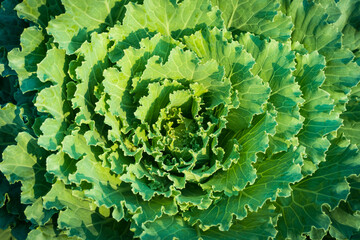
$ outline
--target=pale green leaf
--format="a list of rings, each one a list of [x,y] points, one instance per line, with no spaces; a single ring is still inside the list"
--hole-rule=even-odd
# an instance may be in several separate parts
[[[145,0],[143,5],[130,3],[130,4],[126,6],[127,11],[124,19],[123,24],[130,27],[134,32],[140,29],[146,28],[152,31],[161,33],[162,35],[171,36],[177,39],[181,36],[191,34],[193,29],[202,25],[209,26],[213,26],[221,28],[223,24],[222,20],[220,16],[220,11],[216,8],[211,6],[209,0],[185,0],[180,3],[175,3],[175,1],[161,0],[156,1],[150,0]],[[195,9],[194,6],[198,6]]]
[[[25,132],[20,132],[16,138],[17,145],[8,146],[3,153],[3,162],[0,163],[0,169],[7,178],[10,183],[21,181],[22,185],[21,202],[25,204],[34,202],[39,197],[45,194],[50,189],[51,184],[47,183],[44,176],[46,171],[45,166],[45,161],[47,154],[45,150],[38,146],[35,139],[29,134]]]
[[[69,237],[76,236],[82,239],[87,239],[91,240],[100,239],[108,239],[112,240],[119,239],[128,239],[132,237],[132,234],[128,232],[128,226],[126,222],[118,222],[110,217],[108,211],[94,207],[90,201],[75,196],[73,191],[65,188],[65,186],[61,181],[57,181],[52,187],[50,191],[43,197],[44,203],[44,207],[47,209],[55,208],[60,210],[58,221],[58,225],[60,229],[67,229]]]
[[[45,28],[50,20],[56,16],[64,12],[64,8],[60,0],[24,0],[15,7],[15,9],[17,12],[19,17],[23,18],[30,21],[38,24],[42,27]]]
[[[75,160],[68,155],[62,151],[59,151],[58,153],[50,155],[46,160],[46,168],[47,172],[52,174],[56,177],[64,182],[64,183],[69,184],[69,175],[75,172],[76,170],[76,160]]]
[[[0,152],[1,152],[9,145],[14,144],[16,143],[15,139],[17,136],[19,132],[26,131],[26,127],[24,123],[22,118],[23,110],[14,105],[10,103],[0,109],[0,131],[1,135],[0,142]]]
[[[96,96],[94,96],[95,88],[103,79],[103,70],[109,66],[109,61],[107,57],[107,46],[109,42],[107,38],[107,34],[101,34],[93,33],[91,39],[93,41],[84,43],[79,50],[79,55],[83,56],[85,60],[82,63],[80,67],[76,68],[76,73],[81,82],[77,84],[77,86],[74,98],[72,100],[73,108],[79,108],[80,111],[77,114],[75,119],[78,124],[84,122],[89,123],[94,115],[95,103],[97,100]]]
[[[34,26],[25,29],[20,38],[21,52],[19,48],[15,48],[8,53],[9,66],[16,71],[19,79],[20,89],[24,92],[36,90],[40,89],[43,84],[40,81],[36,75],[37,67],[37,63],[40,63],[42,61],[46,54],[45,38],[41,30]]]
[[[82,43],[89,39],[90,33],[94,31],[101,32],[108,26],[113,26],[116,21],[122,19],[124,12],[124,4],[128,3],[128,0],[124,0],[120,1],[112,0],[99,1],[95,0],[63,0],[62,3],[65,8],[65,13],[58,16],[50,21],[47,28],[48,33],[54,37],[55,42],[59,43],[60,48],[65,49],[68,54],[72,54],[80,47]]]

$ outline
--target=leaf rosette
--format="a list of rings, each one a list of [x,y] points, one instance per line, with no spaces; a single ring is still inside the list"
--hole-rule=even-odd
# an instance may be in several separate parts
[[[9,65],[17,74],[19,87],[27,99],[9,104],[0,110],[1,126],[11,130],[12,143],[4,150],[0,169],[10,183],[21,182],[21,203],[26,206],[25,215],[32,228],[27,238],[96,239],[221,239],[303,239],[305,233],[316,240],[328,232],[333,236],[342,237],[360,230],[358,225],[346,225],[343,219],[357,218],[358,204],[356,197],[359,170],[358,139],[351,129],[357,129],[358,85],[360,78],[357,10],[358,3],[314,1],[228,1],[204,0],[84,1],[37,1],[27,0],[15,6],[19,16],[33,23],[21,35],[19,48],[12,49],[8,54]]]

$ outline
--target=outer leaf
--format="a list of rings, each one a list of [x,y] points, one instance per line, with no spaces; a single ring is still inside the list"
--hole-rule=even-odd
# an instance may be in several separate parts
[[[45,160],[47,153],[37,145],[36,140],[29,134],[25,132],[21,132],[16,138],[17,145],[10,146],[6,148],[3,154],[4,161],[0,163],[0,169],[11,183],[21,181],[22,185],[21,202],[25,204],[34,202],[39,197],[45,194],[50,189],[50,184],[46,182],[44,175],[46,171],[45,166]]]
[[[339,10],[339,16],[338,20],[334,24],[343,34],[342,40],[344,48],[348,48],[353,51],[356,51],[356,49],[360,49],[360,33],[358,25],[359,23],[359,19],[360,13],[359,9],[360,5],[360,1],[357,0],[353,1],[345,0],[337,2],[337,6]]]
[[[351,93],[349,97],[349,101],[346,106],[346,111],[345,111],[339,116],[344,120],[343,122],[343,126],[339,129],[339,133],[343,133],[346,137],[346,138],[350,140],[352,144],[356,144],[359,148],[360,146],[360,141],[359,134],[358,134],[360,130],[360,106],[359,102],[360,94],[360,85],[355,86],[357,87],[352,88]]]
[[[184,35],[187,35],[193,31],[190,30],[204,25],[209,26],[222,27],[223,22],[220,16],[220,12],[216,8],[212,8],[209,0],[194,0],[196,1],[185,0],[180,3],[176,4],[175,1],[161,0],[157,1],[145,0],[143,5],[131,4],[127,5],[127,12],[123,24],[135,32],[139,29],[147,28],[151,31],[155,31],[167,36],[171,36],[176,39]],[[194,6],[198,6],[195,9]]]
[[[41,30],[34,26],[25,29],[20,38],[21,51],[17,48],[16,48],[9,52],[8,57],[10,67],[15,70],[18,76],[20,88],[24,93],[26,92],[40,89],[43,84],[39,80],[36,75],[37,65],[45,56],[46,52],[45,39]]]
[[[109,169],[102,166],[100,162],[98,162],[90,157],[86,155],[83,159],[76,163],[77,171],[69,177],[71,181],[80,185],[81,181],[86,181],[92,184],[93,186],[91,190],[86,190],[85,195],[99,201],[103,202],[106,195],[102,193],[107,192],[108,194],[111,190],[115,191],[117,187],[121,185],[121,181],[119,177],[115,175],[111,175]],[[103,188],[110,188],[107,190],[103,190]],[[104,205],[98,203],[99,206]],[[89,166],[93,166],[89,169],[88,168]],[[110,208],[111,206],[106,205]]]
[[[84,135],[78,132],[79,131],[74,131],[71,135],[67,135],[64,139],[62,143],[63,147],[63,151],[69,155],[73,159],[77,160],[81,158],[85,155],[86,155],[92,158],[97,158],[100,153],[99,151],[95,151],[96,148],[93,147],[88,144]]]
[[[60,229],[68,229],[68,233],[69,237],[76,236],[83,239],[127,239],[131,238],[131,234],[129,234],[127,225],[123,222],[117,222],[113,219],[108,217],[107,213],[101,213],[101,209],[93,208],[93,207],[90,201],[79,198],[73,195],[75,193],[70,190],[65,188],[65,185],[58,180],[53,186],[46,196],[43,197],[44,201],[44,208],[49,209],[54,208],[62,210],[59,214],[58,223]]]
[[[11,104],[7,104],[7,105],[0,109],[0,131],[1,135],[0,140],[0,152],[2,152],[7,146],[12,144],[16,144],[16,143],[15,139],[19,132],[26,131],[27,129],[22,119],[22,109],[15,106],[15,105]]]
[[[336,107],[335,111],[340,112],[344,110],[344,105],[347,101],[347,95],[350,91],[351,87],[356,86],[359,81],[359,68],[352,60],[354,56],[351,51],[345,49],[341,49],[341,32],[336,29],[337,25],[339,28],[343,21],[344,20],[340,18],[338,23],[332,24],[326,22],[328,15],[325,8],[321,4],[305,1],[297,0],[292,2],[288,11],[289,15],[296,19],[295,24],[295,29],[292,35],[293,40],[304,44],[305,48],[311,52],[317,50],[326,57],[327,67],[325,70],[326,80],[323,86],[323,89],[330,93],[331,97],[335,100]]]
[[[64,232],[56,231],[54,228],[53,222],[52,224],[51,222],[47,224],[39,227],[30,231],[27,237],[27,239],[32,240],[45,240],[49,239],[60,240],[76,240],[80,239],[76,237],[71,237],[67,236]]]
[[[76,170],[76,160],[70,157],[62,151],[60,151],[56,154],[53,154],[49,156],[46,160],[46,168],[48,173],[54,174],[57,178],[61,180],[65,183],[68,184],[70,183],[68,178],[70,174],[74,173]]]
[[[42,198],[38,198],[32,205],[27,206],[27,207],[24,212],[26,216],[27,219],[30,220],[33,225],[38,226],[40,225],[41,226],[46,224],[50,219],[56,211],[57,210],[51,209],[52,210],[43,209],[43,202]]]
[[[360,217],[357,213],[353,212],[347,204],[343,202],[341,202],[339,206],[332,211],[329,211],[329,209],[326,209],[325,213],[327,213],[331,220],[331,224],[329,232],[331,236],[332,236],[337,239],[351,239],[357,233],[359,233],[360,229]]]
[[[356,86],[360,81],[360,68],[358,64],[353,61],[354,55],[350,50],[342,49],[335,52],[329,53],[326,57],[327,65],[325,71],[326,79],[323,85],[323,89],[330,93],[330,95],[335,101],[336,106],[335,111],[340,112],[345,111],[345,104],[348,100],[348,96],[350,92],[352,87]]]
[[[360,192],[360,177],[356,176],[349,177],[347,181],[349,182],[351,188],[350,190],[350,194],[348,197],[347,201],[350,205],[353,211],[359,211],[360,209],[360,204],[359,200]]]
[[[146,224],[145,232],[141,236],[141,240],[147,240],[154,239],[158,240],[162,239],[166,240],[170,240],[175,238],[182,239],[196,240],[200,238],[196,230],[185,222],[180,216],[165,216],[154,222]]]
[[[242,220],[236,220],[227,232],[220,231],[216,228],[211,228],[203,233],[202,231],[201,237],[205,240],[227,239],[230,240],[245,240],[249,239],[260,240],[266,240],[271,237],[275,237],[276,233],[275,224],[276,226],[277,215],[274,210],[274,206],[271,204],[266,204],[256,212],[250,212],[246,218]]]
[[[246,219],[239,221],[237,220],[229,230],[224,232],[220,231],[216,228],[211,228],[203,232],[197,225],[191,226],[179,216],[164,216],[153,222],[145,224],[145,230],[141,237],[142,240],[153,239],[164,239],[164,240],[177,238],[181,240],[184,239],[195,240],[199,239],[208,240],[225,239],[230,240],[255,239],[253,240],[267,239],[271,236],[274,237],[276,233],[273,220],[276,216],[273,205],[266,205],[256,213],[250,213]]]
[[[24,0],[15,7],[15,9],[18,13],[19,17],[23,18],[32,22],[39,24],[43,28],[47,26],[49,20],[54,17],[64,12],[64,8],[61,2],[61,0]]]
[[[11,233],[11,229],[10,227],[4,230],[2,228],[0,231],[0,237],[3,239],[9,239],[13,238],[13,235]]]
[[[313,1],[293,0],[287,10],[287,15],[291,16],[294,21],[294,30],[291,37],[293,42],[299,42],[303,44],[306,49],[310,52],[317,50],[322,54],[327,54],[333,52],[341,47],[341,32],[333,25],[329,24],[326,22],[328,15],[324,7],[320,4]]]
[[[344,201],[349,193],[349,186],[344,177],[354,174],[360,174],[359,156],[358,149],[343,138],[339,138],[333,140],[325,162],[320,163],[319,168],[313,175],[308,176],[298,183],[292,186],[293,191],[291,197],[277,199],[278,209],[282,214],[278,222],[278,237],[282,238],[301,239],[301,234],[310,231],[312,226],[319,228],[327,229],[330,223],[330,219],[322,211],[322,205],[326,204],[332,209],[336,207],[342,199]]]
[[[41,90],[36,99],[35,105],[39,111],[51,114],[55,119],[46,119],[40,128],[43,133],[38,140],[39,144],[46,149],[50,150],[54,150],[58,148],[65,134],[65,130],[67,126],[66,121],[68,116],[71,112],[71,108],[69,104],[66,100],[67,99],[66,92],[66,73],[65,75],[66,67],[65,51],[54,48],[48,51],[46,57],[38,65],[38,69],[37,74],[42,82],[50,81],[57,85]]]
[[[60,48],[65,49],[68,54],[72,54],[80,47],[83,42],[87,40],[91,32],[95,31],[100,32],[107,26],[113,26],[117,20],[121,20],[124,13],[124,4],[128,3],[128,0],[117,1],[113,0],[100,1],[94,0],[75,0],[77,1],[69,0],[63,0],[62,3],[65,8],[65,13],[50,21],[47,30],[49,34],[53,35],[55,42],[59,43]]]
[[[221,11],[222,11],[227,29],[236,30],[240,30],[245,32],[249,32],[268,37],[281,41],[285,41],[290,38],[293,25],[291,18],[283,14],[279,9],[280,5],[279,1],[248,0],[244,1],[236,0],[212,0],[213,5],[218,6]]]

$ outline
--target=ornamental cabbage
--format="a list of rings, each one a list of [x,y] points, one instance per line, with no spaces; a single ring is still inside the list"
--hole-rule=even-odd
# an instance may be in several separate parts
[[[0,226],[2,239],[125,239],[178,239],[182,240],[247,239],[320,239],[324,238],[360,239],[360,156],[360,0],[43,0],[2,0],[0,12],[0,70],[1,76],[0,109]]]

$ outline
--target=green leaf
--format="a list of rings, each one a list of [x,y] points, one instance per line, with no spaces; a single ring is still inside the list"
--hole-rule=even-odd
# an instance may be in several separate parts
[[[330,218],[331,220],[331,224],[329,232],[331,236],[337,239],[350,239],[357,233],[359,233],[360,227],[360,217],[357,212],[352,211],[348,204],[344,202],[341,202],[338,207],[331,211],[330,211],[327,207],[325,211]]]
[[[263,81],[268,82],[271,89],[270,97],[268,101],[274,105],[277,112],[276,123],[277,121],[276,134],[270,139],[270,149],[275,153],[282,151],[286,151],[291,145],[297,145],[297,138],[294,136],[298,133],[302,126],[303,118],[299,112],[299,105],[305,101],[301,98],[301,93],[299,85],[296,83],[292,72],[295,68],[295,64],[294,60],[295,56],[291,49],[290,43],[288,42],[284,44],[271,40],[267,41],[250,34],[241,34],[238,41],[245,46],[245,50],[249,52],[255,59],[255,64],[252,70],[253,73],[261,77]]]
[[[46,194],[52,184],[47,183],[44,175],[46,171],[45,166],[45,161],[47,154],[42,148],[38,146],[35,139],[29,134],[25,132],[20,132],[16,138],[17,145],[8,146],[3,153],[4,160],[0,164],[0,169],[4,174],[10,183],[21,181],[22,185],[21,202],[25,204],[33,203],[36,199]]]
[[[131,28],[131,26],[123,25],[119,22],[113,26],[109,31],[109,39],[114,41],[114,45],[109,49],[109,56],[110,60],[114,63],[120,60],[124,55],[124,50],[133,47],[139,50],[141,40],[145,38],[152,38],[155,34],[155,32],[150,32],[146,29],[141,29],[134,31]]]
[[[277,215],[272,204],[264,204],[257,212],[253,212],[249,213],[245,219],[241,220],[236,220],[227,232],[221,231],[214,227],[207,230],[201,233],[201,237],[205,240],[227,239],[230,240],[245,240],[250,239],[265,240],[270,238],[268,237],[275,237],[276,233],[275,224],[276,226]]]
[[[39,92],[36,98],[35,107],[36,105],[38,111],[48,113],[52,115],[54,119],[49,118],[44,121],[40,128],[43,134],[38,138],[38,144],[48,150],[55,150],[60,147],[60,144],[63,139],[67,125],[67,118],[71,112],[71,105],[67,102],[66,85],[66,66],[65,51],[54,48],[48,51],[46,56],[38,65],[37,75],[42,82],[49,81],[56,85],[44,89]]]
[[[11,232],[11,228],[9,226],[9,228],[2,230],[4,229],[0,229],[0,238],[3,239],[12,239],[14,237]]]
[[[183,220],[180,216],[176,215],[177,216],[165,216],[153,222],[145,224],[145,231],[141,234],[141,239],[146,240],[157,239],[170,240],[175,238],[180,239],[184,239],[195,240],[199,239],[197,231]]]
[[[124,5],[130,1],[126,0],[119,1],[113,0],[100,1],[94,0],[78,0],[74,1],[70,0],[61,0],[65,8],[65,13],[58,16],[50,21],[47,28],[48,33],[54,37],[55,42],[59,43],[60,49],[65,49],[67,54],[72,54],[80,47],[82,43],[89,39],[90,32],[102,32],[107,26],[113,26],[116,21],[122,19],[124,12]],[[98,48],[102,50],[107,48]]]
[[[254,33],[254,34],[261,35],[275,39],[279,41],[285,41],[290,38],[293,25],[290,17],[282,13],[279,9],[280,5],[279,1],[245,0],[247,1],[233,0],[211,0],[212,4],[219,7],[222,12],[222,16],[224,19],[226,27],[232,31],[237,30]]]
[[[139,29],[148,28],[151,32],[155,31],[167,36],[171,36],[176,39],[192,33],[192,29],[202,26],[208,26],[222,28],[223,22],[220,16],[220,11],[216,8],[212,8],[209,0],[185,0],[180,3],[175,3],[175,1],[161,0],[156,1],[152,0],[145,0],[143,5],[131,3],[126,6],[127,11],[123,23],[124,25],[129,27],[134,32]],[[195,9],[194,6],[198,6]]]
[[[159,57],[155,56],[149,59],[145,71],[143,72],[142,79],[158,79],[156,78],[164,79],[168,78],[176,80],[185,79],[185,84],[194,83],[200,84],[206,91],[203,97],[206,107],[212,108],[222,103],[226,105],[229,101],[230,89],[230,84],[228,80],[223,78],[224,73],[222,68],[213,59],[204,63],[199,63],[199,60],[195,54],[190,51],[184,51],[179,47],[175,47],[170,53],[168,61],[164,64],[161,64]]]
[[[171,186],[171,182],[166,178],[159,176],[155,176],[150,173],[145,164],[139,163],[134,164],[130,164],[127,169],[127,173],[121,176],[121,180],[125,182],[130,183],[134,194],[138,193],[142,197],[144,201],[149,201],[157,195],[161,196],[169,197],[178,195],[179,191],[175,190],[173,186]]]
[[[292,196],[288,197],[281,197],[276,200],[278,210],[282,215],[279,219],[277,226],[279,238],[301,239],[301,233],[310,232],[312,227],[328,229],[330,222],[329,217],[323,213],[322,206],[326,204],[330,209],[334,209],[338,205],[341,200],[345,200],[349,194],[350,188],[345,178],[350,175],[360,173],[359,154],[358,150],[354,145],[350,145],[348,141],[343,138],[338,138],[333,140],[331,145],[327,153],[326,161],[319,164],[319,169],[312,175],[305,178],[292,186]]]
[[[232,224],[233,216],[240,220],[246,218],[249,212],[256,212],[269,198],[273,201],[279,196],[288,196],[292,193],[289,184],[299,181],[302,177],[300,164],[302,163],[303,148],[299,148],[276,154],[255,163],[253,167],[257,170],[256,174],[258,177],[253,184],[240,191],[237,196],[226,197],[224,196],[218,201],[205,210],[192,209],[192,211],[183,212],[183,216],[188,219],[191,224],[196,223],[199,219],[200,223],[200,227],[204,230],[210,227],[219,225],[219,229],[222,231],[228,231]]]
[[[42,132],[38,139],[38,144],[42,147],[48,150],[55,150],[60,148],[61,141],[62,141],[65,135],[67,124],[58,119],[47,118],[42,124],[40,128]]]
[[[8,196],[7,193],[8,193],[10,189],[10,185],[9,183],[3,174],[0,174],[0,207],[2,207],[4,206],[6,201],[7,201]]]
[[[341,33],[334,25],[327,23],[328,14],[325,8],[320,4],[313,1],[294,0],[291,3],[287,11],[287,15],[292,17],[294,21],[294,30],[291,36],[293,42],[297,42],[302,43],[307,50],[311,53],[313,51],[318,50],[321,54],[326,55],[333,52],[341,47]]]
[[[24,212],[27,219],[30,220],[33,225],[38,226],[40,225],[41,226],[46,224],[50,219],[56,211],[57,210],[52,209],[48,210],[47,209],[43,209],[43,202],[42,198],[38,198],[32,205],[27,206]]]
[[[360,141],[359,134],[358,134],[360,130],[360,106],[359,102],[360,92],[360,87],[359,83],[356,87],[352,88],[349,98],[349,102],[346,105],[346,111],[345,111],[339,116],[344,120],[343,122],[343,126],[339,129],[338,133],[343,133],[346,137],[346,138],[350,140],[352,144],[356,144],[359,148],[360,146]]]
[[[62,142],[63,150],[66,153],[72,158],[76,160],[77,160],[84,156],[85,155],[95,158],[95,157],[98,152],[94,151],[95,149],[89,145],[88,144],[83,134],[79,133],[78,131],[74,131],[71,135],[67,135]]]
[[[9,213],[6,207],[2,207],[1,209],[0,207],[0,231],[3,230],[7,229],[7,228],[16,223],[16,218],[17,216],[13,214]]]
[[[181,239],[197,240],[200,239],[208,240],[225,239],[229,240],[250,239],[264,240],[275,236],[276,232],[274,225],[276,221],[276,213],[274,212],[274,208],[270,203],[261,208],[258,212],[249,214],[247,218],[241,221],[237,220],[235,222],[228,231],[221,231],[216,228],[210,228],[204,232],[196,225],[192,226],[177,215],[173,216],[164,216],[152,222],[145,224],[145,229],[140,238],[146,240],[149,239],[161,239],[168,240],[176,238]]]
[[[355,55],[349,50],[345,49],[341,49],[334,52],[329,53],[326,57],[327,64],[325,70],[325,74],[326,78],[322,88],[327,91],[334,100],[336,106],[335,111],[339,113],[345,110],[345,105],[348,100],[348,95],[350,94],[351,88],[356,86],[360,81],[360,68],[358,64],[353,61]]]
[[[70,237],[66,235],[66,233],[58,231],[58,230],[54,228],[54,223],[50,222],[46,224],[47,225],[37,227],[37,228],[30,231],[27,237],[27,239],[32,240],[45,240],[49,239],[60,240],[77,240],[80,238],[74,237]]]
[[[234,137],[238,139],[238,143],[240,147],[238,160],[237,158],[234,163],[228,170],[220,170],[211,176],[210,180],[200,185],[205,189],[211,189],[215,191],[223,191],[227,196],[237,195],[239,191],[243,190],[247,184],[253,184],[256,178],[256,171],[253,165],[257,160],[256,154],[260,152],[265,152],[268,146],[269,140],[269,134],[274,133],[276,123],[273,115],[269,113],[265,114],[262,114],[254,118],[251,126],[242,132],[240,137],[237,133]]]
[[[103,70],[109,67],[109,61],[107,57],[107,45],[109,44],[109,40],[107,38],[107,34],[101,34],[93,33],[91,36],[91,42],[85,42],[79,50],[79,55],[84,57],[85,60],[82,63],[80,67],[76,68],[76,74],[81,82],[77,84],[76,92],[72,101],[73,107],[74,109],[79,108],[80,111],[77,114],[75,119],[78,124],[83,122],[89,123],[94,115],[95,103],[97,100],[96,96],[94,96],[95,88],[103,79]]]
[[[25,19],[38,24],[43,28],[45,28],[50,20],[51,19],[60,14],[64,12],[64,8],[60,0],[24,0],[15,7],[15,9],[18,13],[18,16]]]
[[[2,153],[5,148],[9,145],[16,144],[16,143],[15,139],[19,132],[27,131],[27,129],[22,119],[23,110],[20,108],[10,103],[0,109],[0,131],[1,135],[0,140],[0,153]]]
[[[196,53],[199,58],[204,62],[214,59],[225,69],[225,76],[230,79],[233,91],[237,91],[239,102],[239,107],[231,109],[227,118],[227,128],[236,131],[240,130],[249,126],[253,116],[262,112],[262,106],[266,101],[270,92],[270,88],[258,77],[253,75],[250,71],[255,62],[251,55],[247,53],[239,43],[234,41],[229,44],[227,38],[229,33],[223,30],[221,31],[216,28],[210,30],[206,29],[199,31],[192,35],[184,38],[187,47]]]
[[[328,93],[320,88],[325,80],[324,68],[325,66],[325,58],[316,52],[312,52],[311,54],[302,55],[298,54],[296,57],[297,62],[296,69],[293,74],[296,78],[296,80],[300,86],[305,102],[301,109],[301,115],[305,118],[304,125],[298,135],[299,141],[300,144],[306,147],[307,159],[316,165],[325,160],[325,153],[330,145],[330,141],[324,137],[331,132],[336,130],[340,127],[341,123],[337,113],[333,111],[334,107],[333,101]]]
[[[60,151],[55,154],[50,155],[46,160],[46,168],[47,172],[55,175],[58,179],[62,180],[65,184],[69,184],[69,175],[75,172],[76,171],[76,167],[75,165],[77,161],[72,158],[67,154],[62,151]]]
[[[165,80],[161,85],[158,83],[152,83],[148,85],[149,91],[148,89],[149,94],[141,98],[139,102],[140,106],[137,109],[134,114],[142,123],[148,123],[150,126],[155,123],[160,113],[160,109],[164,108],[169,102],[169,96],[172,92],[181,88],[180,84],[176,82],[172,82]]]
[[[55,48],[48,50],[44,59],[38,64],[37,75],[42,82],[50,81],[51,82],[55,85],[60,85],[60,86],[64,83],[66,76],[66,72],[67,64],[65,51]]]
[[[360,1],[357,0],[353,1],[346,0],[342,0],[337,3],[338,10],[340,15],[338,19],[334,24],[343,34],[342,39],[342,43],[344,47],[349,49],[355,51],[360,48],[360,32],[358,26],[360,13],[359,9],[360,5]]]
[[[47,209],[55,208],[61,210],[59,214],[58,223],[59,229],[68,229],[68,237],[76,236],[82,239],[87,239],[91,240],[100,239],[128,239],[132,237],[132,234],[130,233],[126,222],[117,222],[109,216],[109,211],[97,208],[88,200],[83,199],[76,196],[74,191],[65,188],[65,186],[61,181],[57,181],[52,187],[50,191],[43,197],[44,203],[44,207]]]
[[[9,52],[8,57],[9,62],[9,66],[16,71],[19,81],[20,88],[22,92],[26,92],[40,89],[43,85],[40,81],[36,75],[37,68],[37,64],[40,63],[46,54],[45,38],[41,30],[34,26],[25,29],[20,38],[21,52],[19,48],[15,48]]]
[[[358,199],[359,199],[360,191],[360,177],[356,176],[352,176],[347,179],[347,180],[349,183],[351,188],[350,190],[350,194],[347,199],[347,201],[350,205],[353,211],[359,211],[360,209],[360,203]]]
[[[79,185],[82,181],[86,181],[92,184],[92,188],[89,190],[85,190],[85,195],[97,201],[103,201],[104,196],[103,192],[110,192],[115,190],[121,183],[119,176],[111,174],[109,169],[101,165],[101,163],[87,156],[86,156],[76,163],[76,168],[78,169],[74,173],[69,176],[70,181],[75,183]],[[107,187],[111,189],[105,191],[102,189]],[[92,166],[89,170],[88,166]],[[99,206],[104,205],[98,203]],[[111,205],[106,207],[111,208]]]
[[[125,127],[129,126],[136,108],[136,107],[132,102],[132,97],[130,94],[128,79],[124,74],[115,68],[107,68],[104,72],[104,79],[103,83],[105,92],[110,95],[110,99],[105,102],[109,105],[109,111],[115,116],[119,116],[122,121],[122,123]]]

